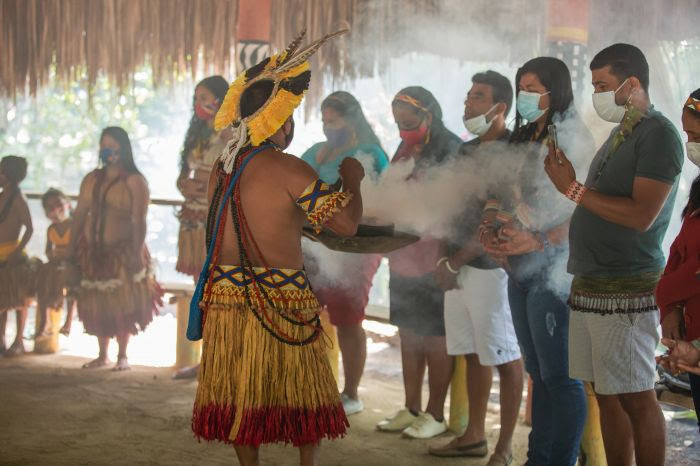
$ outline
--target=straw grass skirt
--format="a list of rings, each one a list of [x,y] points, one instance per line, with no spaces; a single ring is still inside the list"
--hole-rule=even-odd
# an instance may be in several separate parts
[[[324,334],[320,330],[319,305],[302,270],[274,269],[272,277],[260,269],[255,269],[256,280],[269,296],[270,300],[248,304],[243,284],[253,282],[248,275],[245,280],[241,268],[220,266],[213,271],[214,284],[204,297],[203,352],[199,376],[199,383],[193,412],[192,427],[197,438],[256,447],[260,444],[282,442],[298,446],[344,436],[348,424],[325,351]],[[276,289],[271,286],[273,278],[278,284]],[[297,320],[301,316],[306,323]]]

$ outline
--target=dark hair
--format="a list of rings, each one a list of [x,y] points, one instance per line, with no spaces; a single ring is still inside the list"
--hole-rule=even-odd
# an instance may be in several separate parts
[[[25,179],[27,172],[27,162],[25,158],[13,155],[9,155],[3,157],[0,161],[0,169],[6,178],[16,185],[18,185]]]
[[[45,210],[47,208],[47,204],[50,199],[56,197],[62,199],[67,200],[66,195],[61,191],[55,188],[51,187],[43,194],[41,198],[42,206]]]
[[[248,117],[260,109],[267,101],[270,97],[274,88],[274,81],[267,79],[263,79],[252,84],[242,93],[240,101],[240,113],[242,118]]]
[[[513,90],[510,81],[504,76],[492,70],[488,70],[488,71],[475,74],[472,78],[472,83],[484,84],[490,86],[492,90],[492,95],[494,103],[502,103],[506,104],[505,116],[507,116],[512,106],[513,96]]]
[[[103,129],[100,138],[101,142],[106,134],[113,138],[119,145],[119,152],[122,164],[128,173],[134,173],[141,174],[137,168],[134,161],[132,148],[128,134],[123,128],[115,126],[111,126]]]
[[[639,80],[645,92],[648,92],[649,80],[649,67],[646,59],[642,51],[635,46],[623,43],[616,43],[598,52],[590,63],[590,69],[595,70],[610,66],[610,72],[622,82],[626,79],[633,76]]]
[[[352,94],[344,91],[336,91],[327,96],[321,104],[321,111],[328,108],[332,109],[342,116],[348,124],[354,131],[356,135],[358,143],[364,143],[375,144],[381,147],[381,143],[368,122],[364,114],[360,104]]]
[[[548,125],[552,123],[555,114],[563,114],[572,106],[574,97],[569,69],[563,61],[552,57],[538,57],[528,61],[517,71],[515,80],[516,88],[516,99],[520,92],[519,85],[522,76],[528,73],[532,73],[536,75],[549,94],[550,103],[544,130],[539,134],[538,140],[542,140],[546,137]],[[535,133],[537,126],[533,121],[523,127],[522,117],[516,108],[516,115],[514,131],[511,137],[511,142],[520,142],[529,141]]]
[[[700,208],[700,174],[694,180],[691,185],[688,202],[683,211],[681,216],[685,217],[686,214],[691,213],[699,208]],[[689,96],[696,99],[700,99],[700,87],[693,92]],[[695,117],[700,118],[700,112],[690,108],[684,107],[688,109]]]
[[[194,112],[195,100],[193,95],[192,104],[192,115],[186,135],[181,153],[181,159],[180,161],[181,173],[189,169],[187,161],[188,154],[195,148],[200,139],[208,138],[211,133],[211,130],[205,121],[198,118]],[[203,79],[195,86],[195,90],[201,86],[208,90],[222,103],[230,86],[225,78],[219,75],[214,75]]]
[[[419,102],[422,106],[424,110],[418,108],[408,103],[395,99],[392,103],[392,105],[404,106],[417,115],[421,116],[432,115],[431,131],[444,126],[442,119],[443,114],[440,104],[431,92],[420,86],[411,86],[398,91],[397,96],[402,94],[412,98]]]

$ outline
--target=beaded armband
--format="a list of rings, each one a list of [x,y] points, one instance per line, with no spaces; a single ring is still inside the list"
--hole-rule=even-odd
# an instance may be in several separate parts
[[[491,199],[487,200],[484,206],[483,211],[495,210],[497,211],[501,209],[501,202],[498,200],[494,199]]]
[[[577,204],[581,204],[580,203],[584,194],[589,190],[584,185],[574,180],[570,185],[565,195],[568,198],[573,201]]]
[[[308,220],[316,232],[320,232],[324,224],[330,220],[333,216],[349,203],[352,198],[352,193],[335,191],[327,184],[318,178],[317,180],[310,184],[297,199],[296,203],[306,214]]]

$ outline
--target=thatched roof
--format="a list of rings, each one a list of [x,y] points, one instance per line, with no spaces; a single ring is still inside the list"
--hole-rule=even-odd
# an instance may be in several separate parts
[[[0,0],[0,95],[13,97],[28,91],[32,93],[47,82],[54,69],[58,79],[68,82],[86,73],[89,84],[94,84],[99,73],[105,73],[118,87],[127,85],[134,71],[146,62],[151,66],[157,83],[164,82],[175,73],[189,73],[200,68],[233,77],[235,73],[236,20],[239,0]],[[434,41],[421,40],[420,27],[437,19],[456,32],[466,24],[483,24],[498,31],[498,35],[509,46],[498,59],[519,62],[541,52],[548,0],[475,0],[467,2],[456,0],[271,0],[270,39],[273,49],[280,49],[305,26],[313,39],[345,25],[353,27],[350,35],[324,46],[311,63],[315,72],[322,70],[340,81],[380,73],[390,58],[409,51],[427,51],[466,60],[494,58],[480,55],[480,47],[450,43],[436,47]],[[649,0],[644,7],[649,14],[641,20],[631,20],[625,15],[638,9],[636,0],[589,0],[591,44],[596,37],[611,37],[599,19],[609,19],[613,13],[619,20],[618,37],[645,40],[658,37],[661,31],[671,30],[676,39],[697,34],[697,15],[699,0]]]

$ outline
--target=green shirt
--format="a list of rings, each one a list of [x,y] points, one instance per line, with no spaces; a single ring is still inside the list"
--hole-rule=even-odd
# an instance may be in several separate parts
[[[589,188],[606,195],[620,197],[632,197],[634,178],[643,177],[669,184],[673,186],[666,202],[652,226],[646,232],[639,232],[627,227],[607,221],[579,205],[572,216],[570,228],[570,254],[567,271],[578,276],[613,276],[636,275],[663,269],[665,260],[661,244],[671,218],[684,156],[681,140],[675,128],[669,120],[652,107],[614,152],[608,158],[608,151],[620,127],[616,127],[593,159],[585,185]]]

